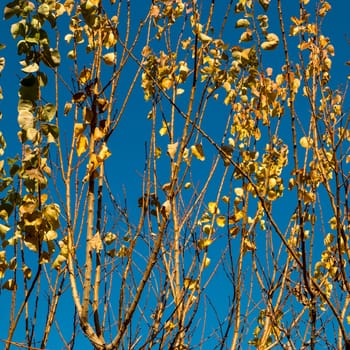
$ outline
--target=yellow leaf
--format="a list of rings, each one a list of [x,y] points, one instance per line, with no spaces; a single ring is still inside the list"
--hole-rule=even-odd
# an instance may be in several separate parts
[[[212,41],[213,39],[209,36],[203,33],[199,33],[198,37],[200,41],[204,42],[205,43]]]
[[[160,85],[162,85],[160,86],[166,90],[170,89],[172,87],[174,80],[170,78],[166,77],[164,78],[163,78]]]
[[[142,51],[142,53],[141,53],[143,57],[147,57],[148,56],[152,53],[152,49],[148,46],[145,46]]]
[[[276,34],[272,33],[270,33],[266,35],[266,41],[261,44],[262,49],[267,50],[271,50],[275,49],[278,46],[279,42],[279,38]]]
[[[109,245],[115,241],[117,237],[117,235],[111,232],[109,232],[105,235],[104,240],[105,244]]]
[[[102,139],[106,134],[102,128],[98,127],[96,127],[94,131],[94,137],[95,141],[98,141]]]
[[[88,148],[88,140],[86,136],[84,135],[82,135],[78,137],[77,142],[76,149],[77,147],[77,154],[79,158]]]
[[[208,205],[208,209],[209,213],[214,214],[219,214],[219,210],[216,202],[209,202]]]
[[[11,228],[2,224],[0,224],[0,238],[4,239],[6,235],[6,234],[10,229]]]
[[[99,154],[98,153],[97,158],[98,162],[102,162],[103,161],[112,155],[108,148],[105,142],[104,142],[101,147]]]
[[[313,139],[310,137],[305,137],[305,136],[301,138],[299,142],[302,147],[304,148],[308,148],[312,147],[313,143]]]
[[[50,230],[44,234],[44,241],[49,242],[47,241],[51,241],[57,238],[57,232],[53,230]]]
[[[156,147],[155,152],[155,158],[158,159],[160,158],[162,151],[160,147]]]
[[[199,288],[199,284],[197,280],[189,279],[191,278],[185,278],[184,281],[184,286],[187,290],[188,289],[192,291],[193,290],[197,290]]]
[[[150,12],[150,16],[153,17],[158,17],[160,12],[160,8],[157,6],[156,5],[152,5]]]
[[[203,226],[203,232],[208,235],[209,235],[213,234],[214,231],[212,225],[208,224],[207,224]]]
[[[229,203],[230,199],[229,196],[223,196],[222,199],[223,202],[228,203]]]
[[[91,248],[99,252],[100,251],[103,249],[103,246],[99,231],[91,238],[90,243]]]
[[[174,159],[177,149],[178,145],[178,142],[172,144],[168,144],[167,148],[167,152],[170,158],[173,159]]]
[[[213,240],[208,238],[204,239],[200,239],[198,242],[198,247],[201,251],[202,250],[210,246],[213,242]]]
[[[204,267],[206,268],[210,265],[211,259],[207,257],[206,256],[203,262]]]
[[[224,227],[226,223],[226,217],[222,215],[220,216],[218,216],[216,220],[217,225],[220,227]]]
[[[247,238],[245,238],[244,241],[244,248],[243,246],[244,251],[252,251],[256,250],[256,246],[254,242],[251,241]]]
[[[6,289],[12,291],[16,288],[16,284],[14,280],[15,279],[8,279],[2,286],[3,289]]]
[[[102,0],[87,0],[86,3],[86,9],[91,9],[93,7],[98,7],[101,1]]]
[[[165,324],[164,329],[167,331],[165,332],[170,332],[176,327],[174,323],[171,321],[167,321]]]
[[[166,135],[168,132],[168,125],[170,125],[163,120],[162,123],[162,127],[159,131],[159,134],[162,136]]]
[[[113,53],[108,53],[103,56],[103,60],[106,65],[113,66],[115,63],[116,65],[116,53],[112,52]]]
[[[261,48],[264,50],[273,50],[277,47],[279,42],[277,41],[266,41],[261,44]]]
[[[330,227],[332,230],[336,230],[337,228],[337,221],[336,217],[332,217],[328,222],[330,226]]]
[[[58,270],[59,270],[62,264],[66,261],[66,257],[61,254],[59,254],[56,258],[52,264],[52,268]]]
[[[64,108],[64,116],[67,116],[72,107],[72,103],[68,102],[66,102]]]
[[[234,194],[235,192],[236,196],[241,197],[243,197],[244,192],[242,188],[237,187],[237,188],[234,189]]]
[[[197,145],[192,145],[191,148],[192,153],[198,160],[203,161],[205,160],[205,156],[203,150],[203,148],[201,144],[195,144]]]
[[[79,137],[84,131],[86,127],[86,125],[81,123],[76,123],[74,126],[74,137]]]
[[[185,189],[189,189],[192,185],[191,182],[186,182],[184,186]]]
[[[81,84],[85,84],[91,79],[92,73],[91,69],[85,68],[81,71],[81,72],[79,76],[79,81]]]
[[[240,19],[236,21],[235,28],[245,28],[249,27],[250,23],[248,19]]]
[[[24,276],[26,279],[30,279],[32,275],[32,271],[31,270],[27,265],[23,265],[22,269],[24,274]]]

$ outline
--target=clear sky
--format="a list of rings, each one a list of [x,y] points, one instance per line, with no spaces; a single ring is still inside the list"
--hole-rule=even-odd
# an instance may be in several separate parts
[[[141,185],[145,160],[145,146],[149,141],[151,125],[147,115],[151,108],[151,103],[144,101],[140,80],[134,91],[121,122],[108,143],[113,155],[106,163],[106,175],[115,197],[119,203],[123,203],[125,194],[131,219],[138,217],[137,199],[141,196]],[[15,19],[8,21],[0,20],[0,42],[7,46],[0,54],[6,57],[6,66],[2,74],[0,81],[3,90],[4,100],[0,101],[0,109],[4,117],[0,122],[0,128],[5,136],[8,146],[5,157],[12,157],[21,152],[21,145],[17,137],[17,116],[18,86],[22,73],[20,69],[19,58],[16,53],[16,42],[11,38],[10,25]],[[334,79],[331,87],[345,89],[347,82],[346,76],[350,73],[350,67],[345,65],[350,56],[350,32],[348,22],[350,3],[346,0],[330,1],[333,9],[326,18],[323,29],[324,35],[329,36],[335,48],[332,75]],[[225,239],[218,239],[209,251],[213,267],[209,268],[205,276],[209,277],[216,267],[218,271],[210,282],[206,291],[208,297],[205,301],[206,305],[214,304],[217,311],[211,311],[210,316],[224,318],[230,305],[232,294],[226,273],[220,261],[227,248]],[[203,128],[215,140],[219,142],[229,113],[228,108],[218,103],[209,103]],[[130,0],[132,17],[131,36],[135,35],[140,20],[144,18],[149,8],[151,1]],[[285,195],[274,208],[274,214],[281,217],[280,224],[285,229],[296,205],[289,205],[292,197]],[[67,328],[62,328],[68,338],[70,334],[72,319],[67,319],[65,310],[72,307],[69,287],[67,286],[57,317],[59,324],[67,324]],[[277,73],[284,63],[281,44],[278,49],[264,54],[265,69],[272,66]],[[206,174],[214,161],[214,151],[207,147],[207,162],[198,162],[193,165],[194,180],[200,183],[202,174]],[[227,26],[223,37],[226,42],[233,46],[238,44],[240,32],[234,29],[234,16]],[[62,55],[62,77],[70,85],[73,75],[71,62]],[[129,86],[136,65],[131,62],[122,76],[119,89]],[[214,25],[220,26],[227,1],[217,0]],[[271,30],[279,34],[279,24],[274,0],[271,5],[270,26]],[[286,19],[298,11],[297,1],[282,1]],[[217,192],[219,178],[215,178],[206,195],[206,201],[214,200]],[[48,349],[53,350],[63,348],[54,328]],[[0,291],[0,301],[5,314],[10,306],[7,291]],[[68,32],[66,15],[58,20],[58,25],[62,38]],[[158,173],[161,185],[168,181],[169,169],[164,167]],[[298,113],[309,113],[307,103],[300,101],[298,107]],[[6,339],[7,324],[3,325],[0,317],[0,339]],[[289,123],[285,123],[280,136],[290,137]],[[62,99],[71,99],[70,94],[61,83]],[[139,55],[143,47],[144,34],[134,51]],[[117,93],[116,105],[119,109],[124,91]],[[79,337],[76,349],[84,347],[86,342]],[[187,101],[189,95],[185,94],[178,99],[180,104]],[[24,341],[20,329],[14,338],[20,341]],[[45,91],[47,99],[54,98],[48,87]],[[212,331],[210,318],[206,324],[208,334]],[[63,40],[60,47],[63,53],[68,51]],[[252,314],[256,316],[259,306],[254,304]],[[247,264],[244,272],[249,276],[251,265]],[[104,73],[107,78],[112,72],[108,66]],[[62,122],[61,135],[65,135],[65,121]],[[212,349],[209,341],[202,349]],[[160,139],[158,143],[166,145],[168,140]],[[204,0],[202,4],[204,13],[207,5]],[[220,232],[219,237],[225,237],[225,232]],[[89,65],[89,56],[86,56],[86,64]],[[259,301],[259,296],[255,294],[254,299]],[[62,114],[63,104],[59,107]],[[115,209],[107,208],[111,213]],[[290,145],[291,139],[285,141]],[[223,170],[224,166],[220,165],[219,169]],[[324,214],[327,218],[327,207]],[[292,38],[292,43],[298,39]],[[111,222],[111,228],[116,223]],[[84,60],[79,64],[84,65]],[[195,337],[200,337],[200,332]],[[350,111],[347,106],[346,112]]]

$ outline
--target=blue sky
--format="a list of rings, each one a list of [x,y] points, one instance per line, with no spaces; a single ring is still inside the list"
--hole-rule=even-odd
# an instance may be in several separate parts
[[[139,211],[136,204],[141,194],[141,183],[145,161],[145,144],[149,139],[151,128],[151,123],[146,117],[148,112],[151,108],[151,103],[144,101],[143,94],[139,80],[124,116],[109,143],[113,156],[106,163],[106,174],[115,197],[119,202],[123,204],[125,192],[131,218],[137,218]],[[19,60],[15,50],[15,44],[9,32],[9,26],[14,20],[7,21],[0,21],[1,43],[5,43],[6,47],[0,54],[6,57],[6,67],[2,74],[0,82],[3,89],[4,100],[0,102],[0,109],[3,114],[3,119],[0,123],[0,128],[4,133],[8,146],[6,157],[14,156],[21,152],[21,146],[17,139],[17,91],[21,76]],[[323,29],[323,34],[331,38],[336,50],[333,59],[333,68],[332,72],[334,89],[345,86],[347,82],[346,75],[350,74],[350,68],[344,64],[349,58],[350,49],[349,42],[350,33],[348,25],[348,15],[350,6],[347,0],[332,2],[333,9],[326,18]],[[227,247],[224,239],[218,239],[210,249],[209,255],[213,262],[212,267],[206,271],[208,277],[218,262],[219,271],[209,284],[206,293],[217,308],[218,315],[223,319],[231,302],[229,298],[232,294],[229,283],[222,268],[220,258]],[[203,125],[204,129],[216,140],[221,139],[225,119],[229,114],[229,109],[213,103],[208,105],[206,113],[206,119]],[[279,222],[282,228],[286,227],[290,216],[295,206],[289,204],[293,196],[286,195],[274,206],[274,215],[282,218]],[[132,34],[137,30],[137,24],[147,11],[149,2],[145,2],[131,0],[132,16],[134,23],[132,27]],[[281,46],[276,51],[268,52],[264,58],[265,68],[269,66],[274,67],[274,72],[278,72],[283,62],[283,52]],[[200,184],[202,174],[206,174],[211,165],[214,154],[208,145],[207,151],[207,163],[194,162],[193,173],[196,180]],[[67,320],[65,310],[71,307],[70,289],[67,289],[57,317],[60,324],[67,324],[67,337],[69,337],[71,319]],[[239,30],[234,30],[234,20],[228,23],[223,39],[233,46],[237,43],[240,34]],[[129,86],[135,64],[131,64],[122,77],[120,87]],[[70,63],[64,58],[62,73],[67,82],[71,83],[72,73]],[[277,11],[273,10],[270,16],[270,29],[279,34]],[[296,2],[285,1],[285,19],[291,16],[292,11],[297,12]],[[219,3],[216,7],[215,24],[219,24],[224,11],[226,2],[222,1],[221,9]],[[215,199],[217,192],[218,183],[214,181],[206,196],[207,201]],[[164,168],[159,170],[160,185],[167,181],[168,169],[164,164]],[[49,344],[49,349],[56,349],[59,340],[54,329]],[[10,306],[4,290],[0,295],[5,311]],[[301,101],[297,106],[299,113],[309,113],[307,105]],[[287,122],[281,135],[289,138],[290,131]],[[6,327],[2,327],[0,320],[0,339],[6,338]],[[61,85],[62,99],[71,99],[69,94]],[[139,53],[143,48],[142,39],[134,52]],[[249,262],[245,267],[245,273],[249,276],[251,266]],[[22,342],[24,336],[18,331],[15,338]],[[208,332],[211,333],[211,320],[206,320]],[[51,99],[50,89],[45,89],[47,99]],[[65,28],[60,30],[62,38],[69,29]],[[188,95],[179,96],[179,102],[183,98],[185,103]],[[86,343],[79,336],[80,347]],[[208,342],[202,349],[212,349]],[[67,22],[63,16],[61,29]],[[63,41],[61,47],[63,51],[67,50]],[[166,145],[168,140],[164,139],[160,143]],[[261,237],[261,244],[265,244],[265,238]],[[107,77],[110,72],[107,67],[105,73]],[[220,237],[225,237],[225,232],[220,232]],[[296,43],[297,39],[291,39],[291,44]],[[257,309],[253,310],[253,316],[260,306],[256,305]],[[61,135],[66,131],[63,125]],[[86,59],[87,65],[90,59],[87,55]],[[118,96],[122,100],[122,91]],[[218,169],[224,169],[221,164]],[[327,207],[324,215],[327,217]],[[260,300],[257,294],[255,300]],[[115,223],[111,222],[111,228]],[[108,209],[113,212],[112,208]]]

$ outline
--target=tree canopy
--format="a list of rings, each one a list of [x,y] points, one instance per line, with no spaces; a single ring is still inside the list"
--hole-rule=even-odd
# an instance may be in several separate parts
[[[333,40],[331,12],[341,13],[347,5],[323,0],[280,1],[260,0],[15,0],[3,4],[0,74],[2,119],[0,128],[0,296],[2,308],[0,339],[5,348],[48,349],[158,349],[350,349],[349,142],[349,109],[347,99],[348,61],[340,54],[348,39]]]

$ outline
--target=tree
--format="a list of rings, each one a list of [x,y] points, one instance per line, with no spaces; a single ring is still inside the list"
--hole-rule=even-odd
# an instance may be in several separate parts
[[[301,0],[297,3],[263,0],[210,1],[158,0],[141,2],[126,0],[65,0],[15,0],[4,6],[4,19],[14,41],[6,43],[5,57],[0,59],[0,70],[4,77],[15,44],[20,68],[11,76],[19,82],[19,92],[2,79],[4,119],[17,112],[20,152],[7,148],[5,138],[15,144],[12,128],[1,134],[0,269],[2,306],[6,304],[0,324],[4,348],[79,348],[89,343],[94,349],[170,349],[309,348],[350,349],[349,194],[349,115],[345,108],[346,90],[331,75],[337,50],[325,29],[332,4],[323,0]],[[16,112],[8,104],[18,92]]]

